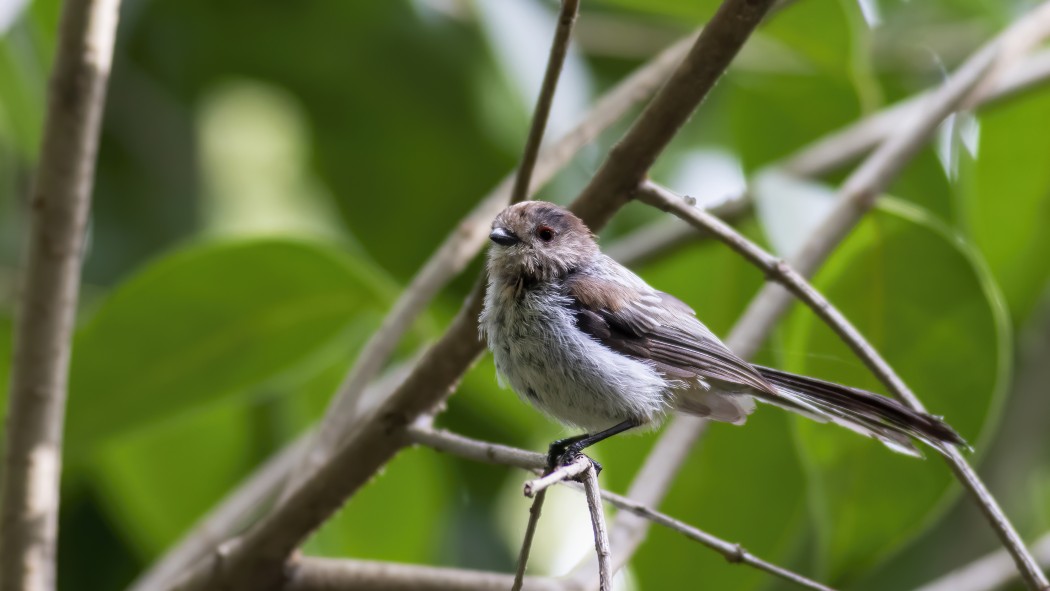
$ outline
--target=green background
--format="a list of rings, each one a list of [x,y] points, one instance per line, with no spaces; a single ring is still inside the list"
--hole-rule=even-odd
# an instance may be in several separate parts
[[[513,168],[522,148],[557,5],[541,0],[427,0],[274,2],[154,0],[124,3],[105,117],[72,368],[63,475],[59,580],[62,590],[124,588],[240,480],[320,417],[332,392],[403,286],[466,212]],[[1050,267],[1050,91],[1042,86],[964,117],[919,154],[813,281],[881,351],[934,413],[944,415],[976,449],[970,457],[1025,537],[1033,539],[1050,529],[1050,474],[1044,365],[1050,353],[1047,284]],[[690,456],[662,509],[674,516],[746,547],[759,556],[845,589],[909,589],[997,547],[995,538],[942,462],[896,456],[872,441],[763,406],[743,428],[714,424]],[[1032,3],[970,0],[872,1],[880,16],[875,25],[849,0],[805,0],[770,18],[654,169],[654,178],[709,203],[821,135],[931,86]],[[307,543],[308,554],[401,561],[511,571],[528,509],[519,492],[524,473],[413,449],[403,452]],[[33,0],[0,33],[0,395],[8,385],[14,300],[59,8],[56,0]],[[605,89],[713,14],[712,0],[596,0],[584,3],[548,138],[565,131]],[[726,335],[762,282],[761,274],[718,243],[684,246],[635,268],[648,282],[687,301],[716,333]],[[627,584],[636,589],[781,589],[785,585],[656,526],[628,568]],[[467,375],[437,424],[473,436],[537,450],[568,433],[498,388],[487,357]],[[758,355],[762,362],[883,392],[846,347],[806,309],[796,306]],[[559,490],[542,526],[532,572],[559,574],[592,551],[581,498]],[[775,209],[783,191],[775,182],[754,190],[759,213],[737,224],[751,237],[782,253],[802,236]],[[395,362],[439,334],[481,269],[477,260],[442,293],[403,341]],[[605,486],[623,492],[657,436],[612,439],[595,450]],[[565,204],[578,192],[627,124],[620,123],[585,148],[540,195]],[[660,216],[630,204],[600,237],[606,245]],[[817,202],[844,178],[838,173],[801,189]],[[786,206],[813,220],[812,207],[791,201]]]

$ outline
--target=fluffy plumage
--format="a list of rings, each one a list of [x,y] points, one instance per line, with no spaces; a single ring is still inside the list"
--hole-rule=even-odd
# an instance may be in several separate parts
[[[750,364],[736,355],[697,319],[692,309],[674,297],[653,289],[635,274],[601,253],[590,231],[574,214],[545,202],[526,202],[509,207],[495,218],[488,263],[489,285],[479,327],[493,352],[498,373],[522,398],[556,420],[594,432],[629,422],[639,426],[657,424],[671,409],[740,425],[753,410],[755,398],[821,421],[830,421],[879,440],[895,451],[920,456],[911,439],[918,439],[937,449],[966,442],[940,419],[913,411],[890,398],[836,384]]]

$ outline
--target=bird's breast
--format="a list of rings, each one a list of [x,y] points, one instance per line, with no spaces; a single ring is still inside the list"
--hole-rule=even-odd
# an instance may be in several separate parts
[[[489,289],[482,323],[500,375],[520,397],[561,422],[591,430],[606,428],[627,419],[647,422],[666,412],[668,385],[664,379],[647,364],[620,354],[602,345],[578,329],[568,299],[561,294],[534,290],[516,293],[507,290]]]

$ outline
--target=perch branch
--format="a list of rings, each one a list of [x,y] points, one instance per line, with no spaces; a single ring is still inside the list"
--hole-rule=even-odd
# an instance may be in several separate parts
[[[73,327],[79,292],[79,275],[94,176],[100,129],[118,19],[119,0],[71,0],[63,4],[58,43],[50,85],[41,152],[34,180],[30,214],[31,224],[15,333],[15,348],[10,387],[2,487],[0,491],[0,590],[45,590],[54,589],[62,439]]]
[[[523,487],[523,492],[525,496],[530,498],[556,484],[565,480],[571,480],[575,479],[585,472],[591,464],[591,460],[585,456],[580,455],[571,463],[560,466],[553,470],[544,474],[539,478],[532,480],[526,482]]]
[[[511,193],[511,203],[523,201],[528,197],[530,181],[547,124],[556,89],[570,42],[573,28],[579,10],[579,0],[562,0],[555,34],[552,44],[544,77],[533,115],[527,140]]]
[[[511,591],[521,591],[524,583],[526,570],[528,561],[546,496],[546,489],[542,489],[536,494],[530,508],[529,517],[519,554],[516,570]]]
[[[726,541],[671,517],[631,498],[602,490],[601,497],[611,505],[645,520],[660,524],[723,555],[731,563],[744,564],[807,588],[822,591],[834,591],[829,587],[754,556],[739,544]],[[415,426],[408,430],[408,437],[415,442],[441,452],[447,453],[478,462],[517,467],[535,472],[541,471],[545,465],[546,459],[544,455],[499,444],[475,440],[451,432]],[[575,488],[579,488],[575,483],[563,483]]]
[[[612,587],[611,563],[611,552],[608,535],[602,504],[601,492],[598,484],[597,471],[591,462],[587,459],[587,467],[584,473],[584,479],[583,483],[590,513],[599,570],[599,591],[611,591]]]

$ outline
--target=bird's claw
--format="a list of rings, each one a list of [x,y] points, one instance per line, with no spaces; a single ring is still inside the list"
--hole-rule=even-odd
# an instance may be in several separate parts
[[[591,463],[596,473],[600,473],[602,469],[602,465],[598,462],[582,453],[580,448],[572,444],[566,445],[560,441],[556,441],[550,445],[547,457],[546,468],[546,472],[549,473],[559,468],[573,463],[580,457],[586,457]]]

